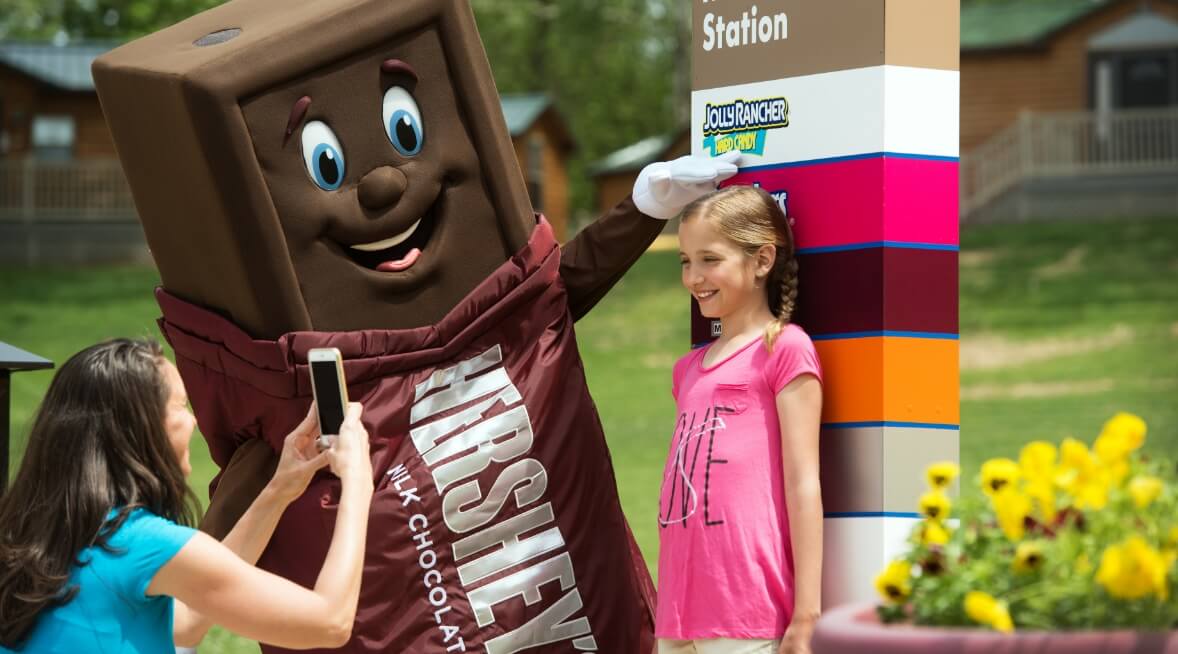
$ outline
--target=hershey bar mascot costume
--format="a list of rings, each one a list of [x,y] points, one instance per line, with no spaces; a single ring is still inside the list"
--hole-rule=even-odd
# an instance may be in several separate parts
[[[94,79],[162,281],[160,326],[171,345],[212,456],[222,470],[203,529],[222,537],[270,477],[285,435],[302,419],[312,398],[306,356],[313,347],[337,347],[343,354],[349,397],[364,404],[376,479],[358,617],[346,652],[599,652],[648,654],[653,647],[652,584],[622,513],[608,451],[574,339],[573,322],[590,310],[654,239],[668,218],[736,170],[731,161],[683,159],[647,167],[629,198],[561,248],[548,224],[532,210],[467,0],[236,0],[114,50],[94,63]],[[330,542],[339,480],[322,472],[287,510],[259,566],[311,587]]]

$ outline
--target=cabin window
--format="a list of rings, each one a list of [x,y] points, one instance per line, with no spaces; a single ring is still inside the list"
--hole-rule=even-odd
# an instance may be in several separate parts
[[[1094,57],[1091,69],[1091,106],[1098,111],[1104,111],[1120,109],[1157,108],[1178,105],[1178,51],[1165,51],[1117,52],[1103,53]]]
[[[31,135],[33,154],[36,159],[52,161],[67,161],[73,158],[76,135],[75,123],[72,116],[64,115],[38,115],[33,118],[31,129]]]
[[[1126,108],[1149,107],[1163,107],[1173,104],[1172,91],[1174,75],[1172,57],[1161,55],[1147,55],[1143,56],[1126,56],[1121,63],[1120,78],[1122,83],[1121,105]]]

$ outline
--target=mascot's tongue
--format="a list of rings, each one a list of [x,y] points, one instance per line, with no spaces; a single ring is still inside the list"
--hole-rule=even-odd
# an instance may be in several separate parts
[[[419,257],[421,253],[420,248],[412,248],[403,258],[393,261],[388,261],[380,263],[376,268],[379,272],[398,272],[403,271],[411,267]]]

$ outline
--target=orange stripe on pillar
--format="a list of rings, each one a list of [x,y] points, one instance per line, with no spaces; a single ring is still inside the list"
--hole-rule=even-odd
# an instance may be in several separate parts
[[[822,340],[815,343],[823,368],[825,383],[823,423],[872,422],[876,421],[951,424],[960,424],[958,377],[958,340],[897,337],[871,337],[865,338]]]

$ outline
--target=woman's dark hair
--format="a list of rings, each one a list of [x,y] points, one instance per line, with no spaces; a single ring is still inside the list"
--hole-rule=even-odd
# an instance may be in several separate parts
[[[131,511],[139,508],[181,524],[194,525],[198,507],[164,427],[169,390],[161,368],[163,352],[157,341],[118,339],[92,346],[72,356],[57,372],[34,419],[23,461],[15,480],[0,500],[0,645],[13,648],[29,636],[41,610],[69,602],[79,589],[65,586],[83,548],[96,545],[110,550],[107,541],[122,525]],[[119,510],[113,519],[106,521],[113,508]]]

